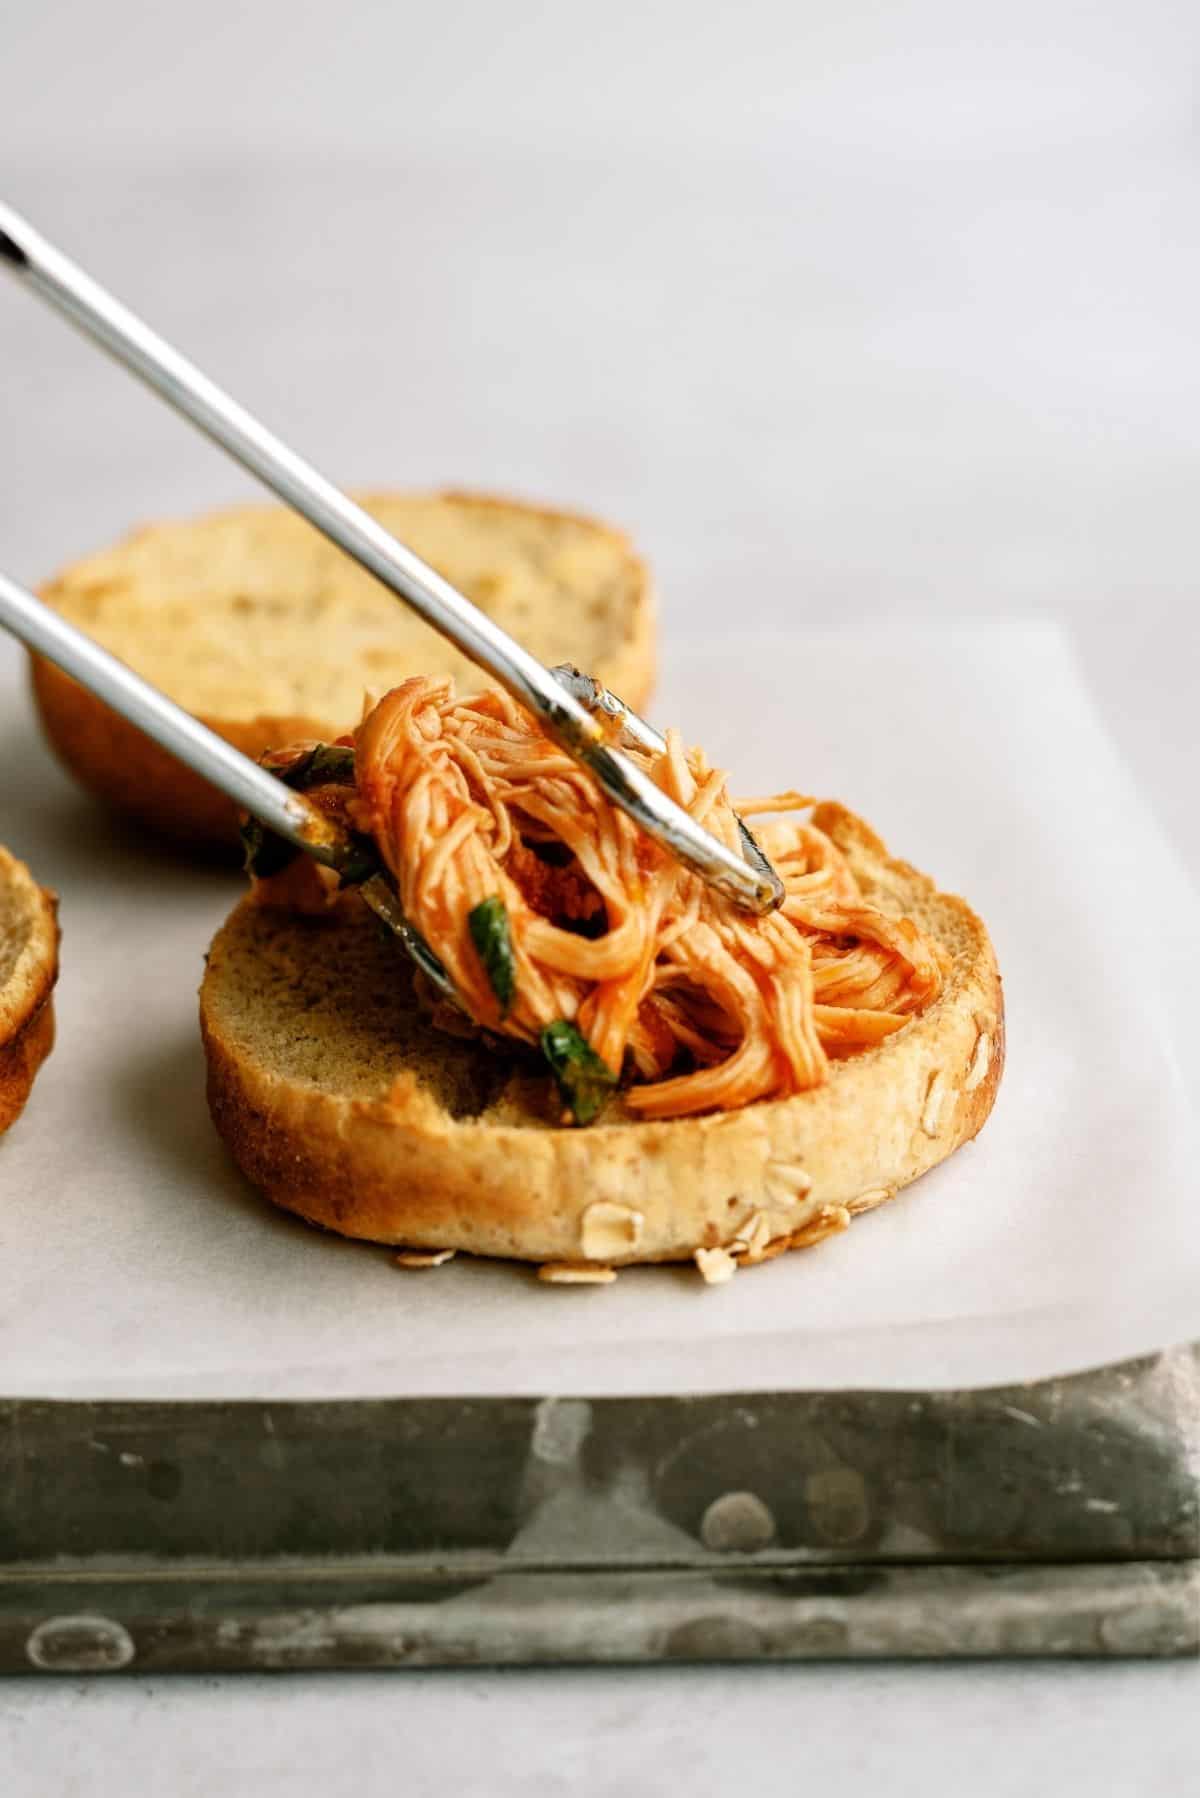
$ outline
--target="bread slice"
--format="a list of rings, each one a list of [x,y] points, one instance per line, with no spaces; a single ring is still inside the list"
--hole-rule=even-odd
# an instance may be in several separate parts
[[[55,896],[38,886],[23,863],[0,846],[0,1134],[17,1120],[28,1098],[36,1074],[54,1043],[53,989],[58,973],[58,932]]]
[[[467,675],[478,688],[479,671],[306,522],[284,508],[231,510],[193,521],[155,524],[67,569],[41,591],[47,602],[253,758],[276,745],[306,738],[333,739],[359,723],[364,691],[385,691],[413,673]],[[367,510],[549,665],[571,660],[639,709],[649,696],[654,672],[654,603],[648,571],[622,533],[589,519],[493,498],[449,492],[425,496],[376,493],[358,496]],[[230,802],[49,663],[33,658],[33,689],[46,733],[63,762],[89,790],[164,836],[196,844],[237,844],[236,816]]]
[[[1001,983],[985,927],[962,899],[939,893],[929,878],[890,856],[870,828],[839,805],[823,805],[813,817],[845,853],[867,897],[891,913],[910,916],[949,951],[954,964],[938,1001],[878,1047],[833,1064],[826,1084],[797,1096],[699,1117],[647,1122],[623,1113],[618,1100],[590,1129],[563,1128],[550,1080],[535,1064],[477,1041],[451,1038],[431,1025],[416,1002],[406,961],[352,891],[324,921],[298,917],[242,900],[213,942],[199,998],[212,1116],[243,1171],[273,1202],[338,1233],[429,1251],[453,1249],[551,1264],[551,1277],[573,1278],[634,1262],[692,1258],[710,1280],[791,1247],[808,1246],[889,1198],[976,1134],[991,1110],[1005,1055]]]

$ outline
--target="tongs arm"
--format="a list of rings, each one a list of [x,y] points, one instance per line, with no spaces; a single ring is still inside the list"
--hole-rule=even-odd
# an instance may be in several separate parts
[[[293,791],[9,577],[0,572],[0,623],[31,650],[47,658],[272,830],[330,867],[341,867],[354,853],[350,835],[298,792]]]
[[[668,796],[640,766],[609,743],[599,719],[511,636],[249,413],[13,211],[0,204],[0,258],[23,283],[140,378],[493,677],[536,716],[547,733],[592,773],[607,796],[668,850],[736,903],[760,915],[778,906],[784,893],[781,881],[762,855],[750,863],[718,841]]]

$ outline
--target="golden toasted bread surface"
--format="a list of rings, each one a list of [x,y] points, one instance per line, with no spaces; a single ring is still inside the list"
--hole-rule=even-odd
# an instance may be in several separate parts
[[[263,507],[224,512],[196,520],[153,525],[63,571],[42,590],[47,602],[249,755],[299,738],[334,738],[358,724],[365,693],[381,693],[416,672],[480,679],[478,670],[310,525],[286,509]],[[571,660],[637,707],[646,703],[654,675],[654,600],[648,571],[623,533],[588,518],[489,497],[455,493],[412,495],[376,492],[358,496],[371,514],[548,665]],[[237,838],[230,803],[52,665],[34,657],[32,683],[43,727],[64,764],[97,796],[182,843],[230,846]]]
[[[246,1174],[272,1201],[332,1230],[427,1253],[451,1249],[542,1262],[560,1279],[637,1262],[693,1259],[706,1279],[719,1284],[731,1271],[822,1240],[887,1200],[975,1135],[990,1113],[1005,1058],[1001,983],[986,929],[969,906],[887,852],[870,828],[841,806],[825,805],[813,817],[845,853],[864,892],[885,910],[911,917],[948,951],[952,964],[939,1000],[879,1046],[833,1063],[825,1084],[794,1096],[697,1117],[641,1122],[614,1102],[602,1121],[586,1129],[564,1128],[550,1079],[535,1059],[484,1042],[448,1036],[429,1022],[414,997],[409,967],[355,894],[347,893],[325,919],[301,918],[242,900],[214,941],[200,995],[213,1120]]]

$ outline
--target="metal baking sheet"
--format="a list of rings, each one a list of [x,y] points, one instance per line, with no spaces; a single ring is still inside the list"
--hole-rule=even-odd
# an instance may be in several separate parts
[[[1200,1500],[1196,1478],[1200,1409],[1200,1354],[1187,1348],[1038,1385],[943,1393],[748,1394],[647,1399],[520,1399],[299,1402],[10,1402],[0,1407],[0,1671],[52,1673],[727,1659],[1193,1654],[1200,1648]]]

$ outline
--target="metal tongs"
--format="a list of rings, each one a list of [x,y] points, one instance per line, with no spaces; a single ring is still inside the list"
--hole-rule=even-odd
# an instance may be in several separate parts
[[[589,677],[567,667],[550,671],[443,578],[273,434],[7,206],[0,204],[0,260],[15,276],[166,400],[502,685],[643,830],[739,906],[761,915],[775,908],[784,896],[781,880],[741,822],[741,858],[707,832],[611,741],[661,754],[666,745],[660,734]],[[276,833],[334,869],[345,867],[356,851],[347,832],[18,585],[0,574],[0,624],[55,664]],[[395,895],[380,877],[365,882],[364,894],[424,965],[429,952],[403,919]]]

